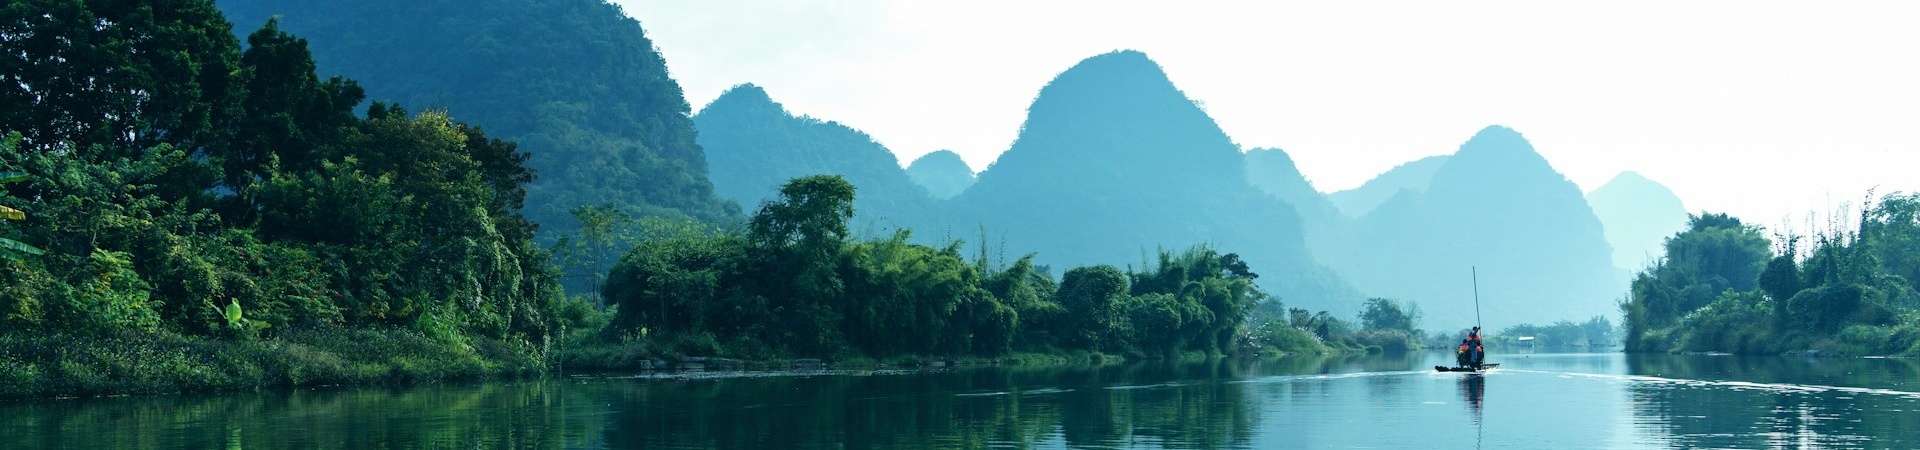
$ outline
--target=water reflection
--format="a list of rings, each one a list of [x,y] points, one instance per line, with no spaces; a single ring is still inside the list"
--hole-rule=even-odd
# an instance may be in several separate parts
[[[1920,447],[1920,390],[1912,381],[1920,368],[1914,361],[1645,355],[1514,355],[1488,374],[1434,373],[1429,368],[1452,355],[1437,353],[1353,358],[1146,363],[1090,368],[974,368],[928,373],[880,372],[758,374],[742,377],[592,377],[401,388],[344,388],[215,395],[63,400],[0,404],[0,448],[675,448],[1174,448],[1479,447],[1503,448],[1775,447]]]
[[[1460,379],[1461,392],[1473,414],[1477,423],[1483,417],[1483,405],[1485,393],[1486,378],[1483,374],[1475,373],[1467,373]]]
[[[1124,447],[1148,444],[1185,448],[1243,448],[1258,417],[1239,388],[1224,382],[1241,376],[1242,365],[1221,361],[1205,364],[1141,364],[1085,370],[966,370],[949,373],[888,375],[880,374],[724,379],[680,383],[660,382],[621,383],[591,392],[613,396],[603,401],[630,406],[613,411],[607,445],[623,448],[935,448],[995,446],[1026,447],[1055,443],[1077,448]]]
[[[1641,426],[1660,430],[1681,447],[1843,447],[1914,448],[1920,445],[1920,431],[1912,427],[1920,417],[1920,393],[1913,390],[1914,360],[1881,359],[1706,356],[1683,358],[1633,355],[1625,358],[1631,374],[1645,374],[1628,387]]]

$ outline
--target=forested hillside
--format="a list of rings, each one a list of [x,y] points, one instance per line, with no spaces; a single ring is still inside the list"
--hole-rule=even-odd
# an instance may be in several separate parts
[[[759,87],[750,84],[733,87],[699,112],[694,118],[700,132],[698,141],[709,154],[711,176],[717,193],[744,206],[778,198],[779,188],[790,179],[819,174],[841,175],[861,191],[854,206],[860,215],[852,219],[856,231],[878,232],[903,227],[926,229],[937,212],[934,197],[908,177],[893,154],[866,134],[836,122],[793,116]]]
[[[412,110],[440,109],[486,129],[490,135],[519,143],[538,179],[528,186],[527,216],[542,226],[542,234],[552,238],[578,226],[570,214],[577,207],[610,204],[632,216],[685,215],[716,224],[738,219],[738,209],[715,196],[682,92],[638,22],[602,0],[510,1],[506,0],[393,2],[368,0],[314,2],[275,0],[223,0],[218,4],[243,31],[278,16],[281,28],[309,39],[319,73],[358,79],[371,100],[393,102]]]
[[[364,95],[355,81],[317,76],[304,41],[269,23],[248,35],[245,51],[228,23],[209,2],[99,3],[33,0],[0,10],[4,64],[15,82],[0,86],[0,178],[9,181],[0,202],[22,220],[0,221],[0,235],[15,243],[0,252],[0,396],[52,392],[136,391],[486,375],[540,369],[536,344],[551,334],[559,293],[547,256],[533,241],[534,225],[520,214],[530,176],[520,149],[436,110],[414,112],[379,102],[356,114]]]

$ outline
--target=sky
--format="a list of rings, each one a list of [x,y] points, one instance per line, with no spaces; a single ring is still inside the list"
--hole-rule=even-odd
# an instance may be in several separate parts
[[[1321,192],[1351,189],[1398,164],[1455,150],[1475,132],[1495,123],[1519,130],[1552,165],[1587,192],[1632,169],[1671,188],[1691,211],[1727,212],[1762,226],[1803,228],[1865,198],[1869,190],[1920,192],[1920,25],[1920,2],[1404,2],[1146,1],[614,0],[648,32],[696,111],[737,83],[759,84],[791,112],[845,124],[868,133],[906,163],[928,152],[949,148],[980,171],[1011,145],[1035,95],[1050,79],[1082,59],[1121,48],[1144,51],[1243,148],[1283,148]]]

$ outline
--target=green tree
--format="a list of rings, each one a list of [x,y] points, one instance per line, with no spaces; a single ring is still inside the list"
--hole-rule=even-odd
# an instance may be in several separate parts
[[[1412,332],[1417,330],[1419,315],[1417,305],[1406,304],[1394,299],[1378,298],[1371,298],[1364,302],[1359,317],[1362,327],[1366,329],[1397,330]]]
[[[540,172],[540,180],[528,184],[526,215],[539,224],[543,244],[573,233],[575,224],[570,214],[577,207],[610,204],[632,217],[692,217],[718,226],[741,220],[740,207],[714,196],[705,155],[697,143],[691,107],[640,23],[611,3],[595,0],[525,2],[492,0],[470,1],[435,0],[397,3],[373,0],[303,3],[256,0],[221,0],[218,5],[238,26],[257,27],[272,20],[275,28],[307,37],[321,73],[334,73],[357,79],[371,97],[417,108],[443,108],[451,115],[485,128],[490,135],[517,142],[530,156],[523,164]]]
[[[1798,237],[1787,237],[1782,253],[1770,259],[1758,277],[1757,285],[1767,296],[1772,307],[1771,315],[1776,329],[1785,329],[1789,324],[1788,304],[1790,300],[1804,289],[1802,275],[1796,262]]]
[[[1621,305],[1627,321],[1625,338],[1628,351],[1656,351],[1670,348],[1676,342],[1665,334],[1686,315],[1713,302],[1725,291],[1745,292],[1759,286],[1761,273],[1772,258],[1771,244],[1758,227],[1744,224],[1739,219],[1723,214],[1702,213],[1690,216],[1689,227],[1666,240],[1666,257],[1647,270],[1637,274],[1631,283],[1628,300]]]
[[[1116,340],[1123,324],[1120,307],[1126,299],[1128,280],[1119,270],[1111,266],[1099,265],[1071,269],[1063,276],[1058,292],[1058,302],[1066,311],[1063,338],[1070,347],[1103,350],[1119,350]]]
[[[841,309],[845,317],[844,331],[850,344],[869,355],[889,355],[903,353],[935,354],[998,353],[1008,348],[1017,319],[1013,313],[982,287],[978,271],[960,257],[957,242],[942,249],[908,243],[910,232],[903,230],[886,239],[852,245],[846,252],[844,278],[849,285]]]
[[[609,304],[620,307],[614,321],[616,331],[632,331],[645,327],[653,331],[686,333],[706,331],[717,332],[723,336],[736,336],[746,332],[750,327],[778,319],[763,309],[742,300],[744,293],[738,291],[749,248],[739,236],[723,233],[699,223],[649,217],[638,225],[640,238],[632,249],[614,265],[604,289],[604,297]]]
[[[1688,277],[1710,284],[1714,292],[1730,288],[1741,292],[1756,287],[1758,275],[1771,256],[1770,242],[1757,226],[1743,224],[1739,219],[1721,213],[1690,216],[1689,228],[1666,241],[1666,263],[1685,269]],[[1682,305],[1682,312],[1702,305]]]
[[[838,348],[842,339],[839,332],[840,314],[831,304],[846,291],[838,271],[840,254],[849,235],[847,222],[853,215],[854,187],[837,175],[817,175],[793,179],[782,187],[780,199],[763,203],[748,223],[748,241],[759,253],[753,272],[772,280],[787,280],[789,284],[767,287],[765,293],[772,305],[772,312],[783,319],[773,326],[771,342],[785,343],[804,354],[824,354]]]
[[[1580,325],[1589,345],[1596,346],[1605,346],[1612,345],[1617,342],[1615,327],[1606,316],[1595,316]]]
[[[101,2],[77,0],[24,0],[11,2],[0,13],[0,49],[0,67],[7,67],[11,82],[0,83],[0,129],[21,131],[26,151],[48,151],[62,145],[77,149],[95,149],[125,155],[165,142],[194,153],[223,144],[230,138],[244,96],[238,43],[228,23],[210,1],[183,0],[144,2]]]
[[[645,238],[634,233],[640,221],[611,203],[597,206],[581,206],[574,209],[571,214],[580,224],[573,235],[559,237],[552,249],[570,284],[578,284],[569,289],[573,292],[587,292],[595,305],[607,304],[601,295],[609,272],[620,258],[638,246]]]
[[[1013,263],[997,271],[990,269],[983,255],[976,263],[976,269],[985,274],[983,282],[987,290],[1004,305],[1012,309],[1019,322],[1018,336],[1013,339],[1013,346],[1025,350],[1041,350],[1052,349],[1058,347],[1068,317],[1066,309],[1055,300],[1056,282],[1044,271],[1033,264],[1034,254],[1028,254],[1018,259]]]
[[[264,27],[248,36],[248,47],[240,59],[245,68],[245,97],[241,104],[243,115],[239,122],[239,133],[230,149],[223,153],[224,185],[233,191],[242,192],[256,180],[269,176],[269,164],[275,169],[305,171],[318,169],[321,162],[329,160],[327,144],[336,143],[357,121],[352,109],[364,99],[364,92],[356,83],[335,76],[322,82],[315,74],[316,67],[307,49],[307,41],[288,34],[280,29],[277,20],[268,20]],[[233,212],[243,215],[252,211],[246,207]]]

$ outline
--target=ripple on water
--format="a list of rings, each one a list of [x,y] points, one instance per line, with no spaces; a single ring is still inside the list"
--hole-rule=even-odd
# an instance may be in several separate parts
[[[1920,400],[1920,392],[1875,388],[1790,383],[1768,383],[1744,381],[1725,381],[1686,379],[1639,375],[1627,375],[1580,373],[1566,373],[1520,370],[1514,372],[1546,374],[1556,374],[1566,377],[1577,377],[1647,384],[1760,391],[1776,393],[1844,393],[1862,395],[1889,396]],[[1853,399],[1853,396],[1841,396],[1840,399]]]

